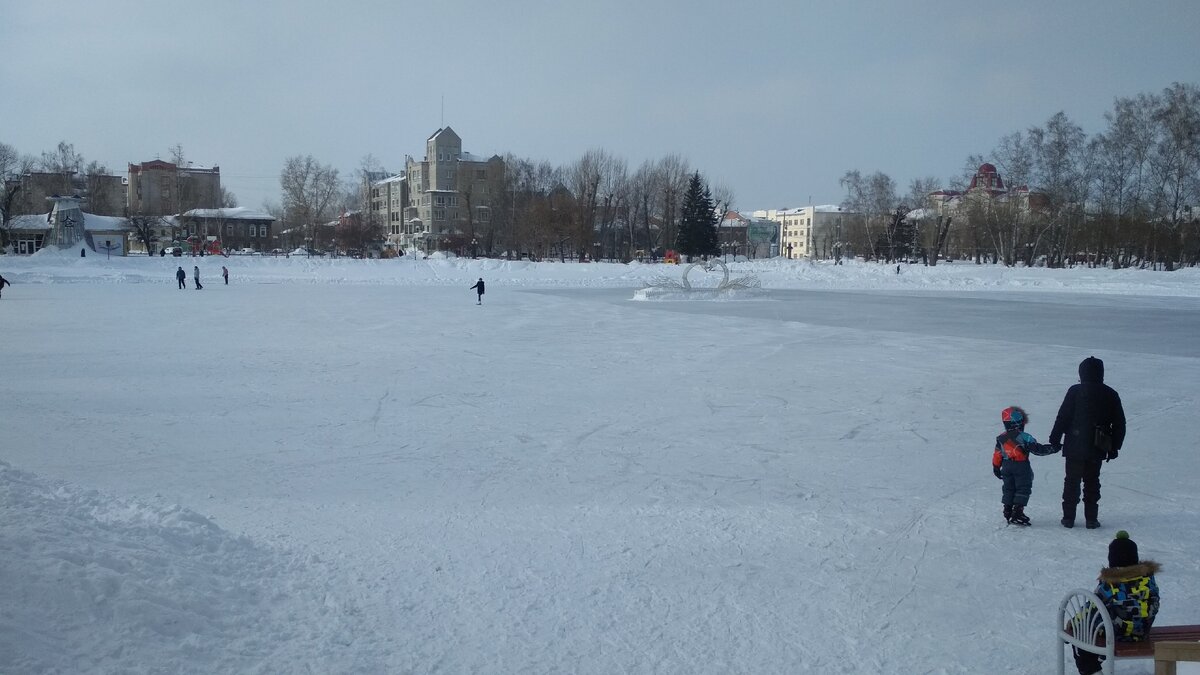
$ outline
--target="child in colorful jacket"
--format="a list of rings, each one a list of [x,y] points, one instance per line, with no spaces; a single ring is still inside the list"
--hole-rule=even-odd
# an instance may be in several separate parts
[[[1034,476],[1029,459],[1030,454],[1042,456],[1053,454],[1058,451],[1049,445],[1040,444],[1024,430],[1029,417],[1021,407],[1012,406],[1002,410],[1002,421],[1006,431],[997,437],[992,459],[993,474],[1003,481],[1002,498],[1004,519],[1009,523],[1028,527],[1032,523],[1023,511],[1030,498]]]
[[[1095,592],[1111,615],[1116,641],[1121,642],[1141,641],[1147,637],[1159,608],[1160,600],[1155,575],[1162,567],[1152,560],[1140,561],[1137,546],[1125,530],[1120,530],[1109,545],[1108,562],[1109,566],[1101,570]],[[1101,672],[1103,657],[1087,651],[1075,650],[1074,656],[1077,667],[1081,675],[1088,675]]]

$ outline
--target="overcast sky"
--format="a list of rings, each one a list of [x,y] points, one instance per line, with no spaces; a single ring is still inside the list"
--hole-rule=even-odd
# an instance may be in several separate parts
[[[849,169],[888,172],[904,192],[913,177],[956,177],[970,153],[988,154],[1002,135],[1039,124],[1061,110],[1091,134],[1101,130],[1114,98],[1200,80],[1200,0],[1117,1],[899,2],[646,0],[577,2],[559,0],[285,1],[0,0],[0,140],[35,155],[66,139],[84,156],[123,174],[128,163],[166,157],[177,142],[196,164],[221,166],[222,182],[246,207],[279,201],[279,174],[287,156],[310,154],[349,177],[369,152],[394,172],[402,169],[405,155],[423,157],[425,139],[443,125],[455,128],[469,153],[515,155],[565,165],[597,147],[627,161],[631,171],[644,161],[679,153],[714,185],[732,188],[739,210],[840,202],[844,195],[837,180]]]

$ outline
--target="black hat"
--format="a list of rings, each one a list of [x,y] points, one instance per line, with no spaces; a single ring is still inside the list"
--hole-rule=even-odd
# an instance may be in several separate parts
[[[1121,530],[1116,533],[1114,540],[1110,543],[1108,557],[1109,567],[1125,567],[1135,565],[1139,563],[1138,547],[1136,543],[1131,539],[1126,531]]]
[[[1078,367],[1080,382],[1103,382],[1104,378],[1104,365],[1102,360],[1093,356],[1089,356],[1080,363]]]

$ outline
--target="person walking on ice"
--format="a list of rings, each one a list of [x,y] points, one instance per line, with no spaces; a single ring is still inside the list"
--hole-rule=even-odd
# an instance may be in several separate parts
[[[1034,475],[1029,460],[1030,453],[1041,456],[1053,454],[1058,451],[1049,445],[1040,444],[1024,430],[1029,418],[1021,407],[1012,406],[1002,410],[1002,422],[1006,431],[997,437],[992,460],[994,475],[1003,481],[1002,498],[1004,519],[1010,524],[1028,526],[1032,523],[1023,510],[1030,499]]]
[[[194,276],[195,289],[198,290],[202,289],[203,287],[200,281],[199,269],[198,266],[194,266],[193,274]]]
[[[222,276],[224,280],[224,284],[228,286],[229,280],[229,273],[227,267],[222,266]]]
[[[182,266],[179,266],[176,273],[176,277],[178,285],[178,289],[186,289],[186,272],[182,268]]]
[[[470,288],[476,290],[477,290],[477,304],[481,305],[483,295],[485,291],[485,284],[483,279],[479,278],[477,282]]]

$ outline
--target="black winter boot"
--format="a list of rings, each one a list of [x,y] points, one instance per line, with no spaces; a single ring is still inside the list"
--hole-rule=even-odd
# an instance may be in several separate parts
[[[1032,525],[1030,519],[1025,514],[1023,505],[1014,505],[1010,522],[1017,525],[1024,526]]]
[[[1060,522],[1065,528],[1073,528],[1076,516],[1076,503],[1067,504],[1064,500],[1063,505],[1063,517]]]
[[[1005,504],[1003,507],[1003,515],[1006,522],[1011,523],[1012,519],[1013,506],[1009,504]]]
[[[1086,529],[1096,529],[1102,526],[1098,519],[1098,503],[1085,503],[1084,506]]]

